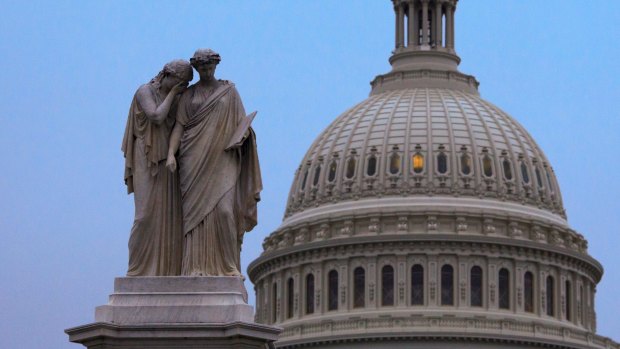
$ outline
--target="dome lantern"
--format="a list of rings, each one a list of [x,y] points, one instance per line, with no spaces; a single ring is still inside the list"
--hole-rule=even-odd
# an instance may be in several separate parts
[[[478,83],[475,77],[461,73],[457,68],[460,62],[460,58],[456,53],[454,43],[454,18],[457,0],[392,0],[394,6],[395,24],[395,48],[389,60],[393,70],[386,74],[377,76],[371,83],[372,87],[371,95],[395,89],[422,87],[448,88],[478,95]]]

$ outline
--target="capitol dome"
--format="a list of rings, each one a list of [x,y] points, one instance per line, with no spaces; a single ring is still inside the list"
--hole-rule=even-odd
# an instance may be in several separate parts
[[[596,334],[595,291],[603,273],[602,266],[587,253],[587,240],[568,225],[556,176],[541,148],[516,120],[478,95],[478,80],[457,70],[460,60],[454,48],[454,16],[457,0],[393,0],[396,23],[395,49],[390,59],[392,70],[373,79],[370,97],[338,116],[313,142],[295,173],[282,224],[264,240],[262,254],[247,269],[256,291],[256,321],[284,327],[277,348],[369,348],[620,348],[619,344]]]
[[[390,90],[374,94],[341,115],[318,136],[302,161],[291,188],[285,222],[296,220],[301,213],[318,206],[323,207],[352,200],[381,205],[395,197],[410,197],[403,202],[407,207],[421,199],[427,207],[430,203],[428,197],[451,198],[451,205],[492,205],[495,209],[523,210],[565,227],[566,223],[559,190],[553,171],[543,153],[524,128],[508,115],[495,106],[481,99],[477,94],[446,88],[420,88]],[[447,200],[439,200],[439,206],[445,206]],[[354,202],[349,206],[360,206]]]

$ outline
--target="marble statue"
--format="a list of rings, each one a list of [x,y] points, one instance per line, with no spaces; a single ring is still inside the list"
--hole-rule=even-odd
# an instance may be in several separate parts
[[[178,169],[182,198],[183,228],[184,236],[181,275],[196,276],[241,276],[240,251],[244,233],[251,230],[257,223],[257,204],[262,186],[254,132],[250,126],[240,97],[232,82],[215,79],[214,72],[221,59],[219,54],[209,49],[198,49],[190,61],[200,76],[200,80],[185,91],[179,101],[174,128],[171,135],[166,166],[173,172]]]
[[[181,196],[178,175],[166,170],[166,164],[170,133],[175,123],[174,112],[177,95],[184,91],[193,74],[189,61],[175,60],[166,64],[157,76],[147,83],[139,87],[133,98],[129,111],[122,147],[125,158],[125,181],[129,194],[134,193],[135,209],[135,217],[129,241],[129,263],[127,276],[166,276],[179,275],[181,270],[183,235],[182,230]]]

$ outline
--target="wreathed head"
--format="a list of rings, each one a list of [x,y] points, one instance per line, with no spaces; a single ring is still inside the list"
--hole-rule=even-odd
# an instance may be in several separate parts
[[[190,62],[193,67],[197,69],[198,66],[204,64],[213,64],[217,65],[222,60],[219,54],[211,49],[206,48],[204,49],[200,49],[196,50],[192,58],[190,58]]]

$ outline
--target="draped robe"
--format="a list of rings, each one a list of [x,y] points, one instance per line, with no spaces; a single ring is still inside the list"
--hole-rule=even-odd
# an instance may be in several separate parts
[[[208,275],[229,276],[240,276],[240,249],[244,233],[251,230],[256,224],[256,206],[262,186],[254,132],[249,128],[248,136],[239,148],[231,150],[225,150],[239,124],[245,117],[245,111],[238,93],[232,83],[220,80],[220,86],[211,92],[199,85],[193,85],[185,91],[180,100],[176,120],[185,127],[179,149],[178,159],[183,211],[183,223],[185,236],[182,269],[182,275],[204,276]]]
[[[177,173],[172,173],[165,167],[171,130],[175,122],[172,111],[163,123],[157,125],[148,118],[142,109],[136,94],[133,99],[130,108],[122,146],[125,157],[125,181],[129,195],[134,192],[135,216],[128,245],[129,249],[129,257],[128,276],[169,276],[180,275],[181,269],[183,234],[182,228],[181,195]],[[149,83],[141,88],[148,88],[149,95],[159,107],[162,101],[153,84]]]

